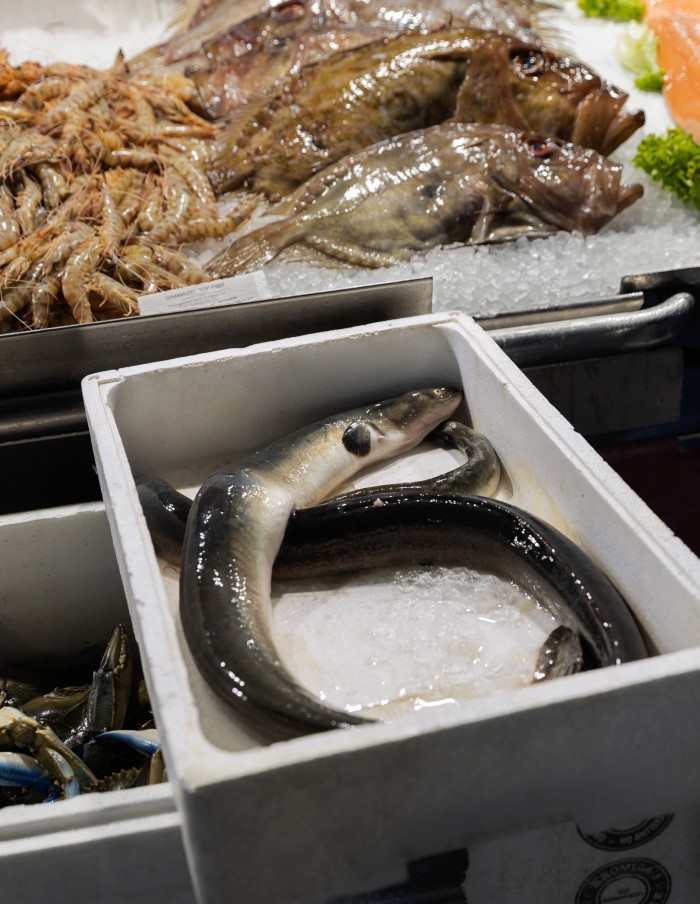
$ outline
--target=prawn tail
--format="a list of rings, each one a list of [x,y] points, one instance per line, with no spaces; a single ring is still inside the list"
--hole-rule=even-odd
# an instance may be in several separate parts
[[[302,238],[289,220],[283,220],[266,225],[243,236],[235,241],[227,248],[208,262],[204,268],[211,279],[226,278],[258,269],[272,260],[285,248]]]

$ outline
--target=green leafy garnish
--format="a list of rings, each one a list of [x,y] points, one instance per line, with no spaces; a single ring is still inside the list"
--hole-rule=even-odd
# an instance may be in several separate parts
[[[656,71],[643,74],[634,79],[635,86],[640,90],[650,92],[662,92],[664,73],[662,69]]]
[[[662,184],[664,188],[675,193],[684,201],[700,209],[700,145],[683,129],[677,127],[668,130],[665,135],[650,135],[644,138],[638,146],[633,163]]]
[[[647,91],[661,91],[663,83],[664,72],[658,67],[658,40],[653,30],[644,23],[634,23],[630,24],[619,37],[617,44],[617,55],[620,63],[637,77],[634,83],[639,89]]]
[[[645,0],[578,0],[578,6],[587,16],[610,19],[616,21],[642,21],[645,10]]]

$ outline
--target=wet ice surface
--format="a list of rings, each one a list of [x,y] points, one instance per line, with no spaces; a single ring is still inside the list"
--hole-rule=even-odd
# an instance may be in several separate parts
[[[384,569],[322,580],[277,582],[274,591],[274,629],[277,646],[285,665],[300,683],[333,707],[384,721],[429,707],[455,705],[466,700],[531,683],[539,647],[558,623],[530,597],[507,581],[465,568],[416,568],[400,570]]]

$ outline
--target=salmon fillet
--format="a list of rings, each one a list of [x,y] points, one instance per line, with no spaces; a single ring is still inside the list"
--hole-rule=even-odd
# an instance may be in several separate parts
[[[694,137],[696,141],[700,141],[700,0],[648,0],[645,21],[655,33],[659,42],[659,65],[665,72],[663,92],[671,114],[675,122]]]

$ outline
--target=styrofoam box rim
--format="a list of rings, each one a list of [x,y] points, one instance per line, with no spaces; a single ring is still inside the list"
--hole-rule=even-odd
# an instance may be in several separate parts
[[[641,619],[649,635],[664,637],[661,647],[670,651],[646,660],[474,700],[452,711],[436,709],[421,713],[419,722],[410,718],[348,732],[330,732],[234,753],[211,744],[188,717],[195,707],[184,662],[176,657],[160,662],[155,687],[165,751],[179,804],[186,805],[185,830],[189,820],[201,820],[226,782],[243,780],[241,795],[248,801],[257,776],[287,773],[288,769],[313,766],[330,759],[344,770],[353,757],[391,748],[400,749],[431,737],[445,749],[446,739],[457,731],[463,740],[489,725],[508,724],[525,716],[536,721],[548,710],[581,718],[594,706],[614,698],[613,712],[642,686],[654,701],[665,686],[680,687],[680,696],[690,691],[685,679],[700,681],[700,646],[687,647],[690,636],[700,645],[700,562],[597,455],[471,318],[456,312],[415,317],[182,358],[91,375],[83,381],[83,393],[100,478],[134,621],[141,633],[156,648],[178,649],[173,619],[163,617],[166,607],[161,575],[141,510],[113,409],[120,385],[175,370],[224,365],[227,361],[283,354],[286,349],[311,350],[325,344],[362,342],[381,333],[398,341],[407,330],[440,331],[456,344],[470,349],[490,377],[498,380],[508,403],[567,458],[572,473],[589,487],[617,530],[629,532],[644,547],[644,575],[660,575],[674,586],[673,604],[682,608],[685,623],[667,619],[663,611],[646,611]],[[586,546],[586,523],[580,537],[572,523],[556,524]],[[599,818],[606,806],[600,795],[592,795]],[[323,891],[342,890],[342,869],[336,868],[336,886]],[[612,528],[604,518],[595,528],[604,534]],[[603,536],[597,547],[604,555],[607,537]],[[568,818],[565,804],[557,819]],[[308,900],[290,893],[289,901]],[[437,834],[434,851],[441,850]],[[531,819],[541,818],[534,808]]]

